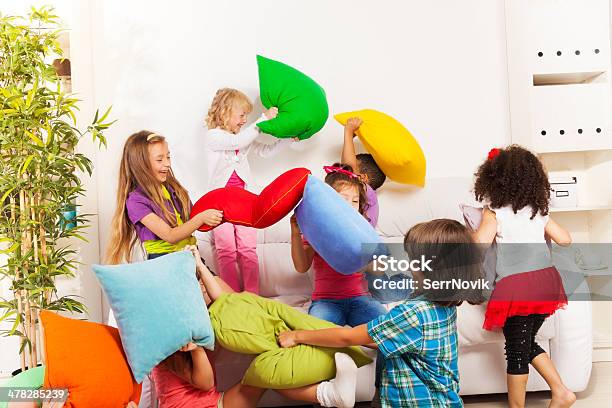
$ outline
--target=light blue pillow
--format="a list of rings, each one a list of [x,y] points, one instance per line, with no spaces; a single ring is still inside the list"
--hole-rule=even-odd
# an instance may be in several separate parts
[[[342,198],[333,188],[311,174],[308,179],[304,190],[303,199],[296,209],[296,216],[298,224],[304,237],[319,255],[335,270],[343,274],[351,274],[359,271],[373,260],[373,256],[387,253],[386,248],[381,239],[369,222]]]
[[[136,381],[140,383],[155,366],[187,343],[192,342],[212,350],[214,346],[214,335],[209,316],[196,275],[195,259],[189,251],[181,251],[144,262],[111,266],[94,265],[93,269],[104,289],[117,322],[124,350]]]

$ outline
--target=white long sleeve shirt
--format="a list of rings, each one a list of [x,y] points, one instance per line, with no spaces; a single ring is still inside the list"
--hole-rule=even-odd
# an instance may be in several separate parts
[[[244,128],[239,133],[235,134],[219,128],[211,129],[207,131],[206,155],[209,179],[208,190],[224,187],[234,171],[245,183],[245,189],[252,183],[250,167],[247,157],[249,153],[254,153],[261,157],[266,158],[273,156],[292,143],[292,139],[278,139],[274,144],[265,144],[254,140],[261,134],[256,124],[267,119],[263,114],[258,121]]]

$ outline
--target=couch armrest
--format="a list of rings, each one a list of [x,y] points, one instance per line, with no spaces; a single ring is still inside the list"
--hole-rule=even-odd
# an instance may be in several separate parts
[[[585,390],[588,384],[591,374],[593,349],[592,306],[590,301],[570,301],[566,308],[555,313],[557,320],[555,336],[550,339],[550,355],[565,385],[574,392],[579,392]]]

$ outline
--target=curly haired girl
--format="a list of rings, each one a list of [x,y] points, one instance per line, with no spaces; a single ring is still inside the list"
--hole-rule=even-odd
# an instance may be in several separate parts
[[[550,186],[544,167],[533,153],[517,145],[513,145],[503,149],[492,149],[486,161],[477,169],[474,191],[476,199],[485,204],[482,221],[474,236],[476,242],[491,244],[495,238],[497,245],[496,285],[488,304],[483,327],[488,330],[499,327],[503,328],[506,349],[508,398],[510,407],[524,407],[527,381],[530,363],[547,382],[552,392],[552,407],[570,407],[575,400],[575,396],[564,384],[548,355],[535,341],[536,334],[548,316],[568,303],[559,272],[552,264],[550,253],[546,243],[546,237],[560,245],[570,245],[571,239],[570,234],[553,220],[549,218]]]

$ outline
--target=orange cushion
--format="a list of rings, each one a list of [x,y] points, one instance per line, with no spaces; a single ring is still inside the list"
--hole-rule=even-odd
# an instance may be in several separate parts
[[[131,401],[138,403],[140,398],[141,386],[134,381],[122,347],[118,330],[101,324],[66,318],[48,311],[42,311],[40,316],[43,328],[44,348],[46,368],[43,388],[65,388],[70,392],[64,408],[87,408],[91,407],[110,408],[124,407]]]

